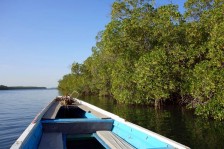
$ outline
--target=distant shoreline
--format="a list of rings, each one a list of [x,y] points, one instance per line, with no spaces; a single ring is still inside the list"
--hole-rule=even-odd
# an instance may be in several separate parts
[[[0,85],[0,90],[19,90],[32,89],[48,89],[46,87],[42,87],[30,86],[15,86],[7,87],[9,86]]]

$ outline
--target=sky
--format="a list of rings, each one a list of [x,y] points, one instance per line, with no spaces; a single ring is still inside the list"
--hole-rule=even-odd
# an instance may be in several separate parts
[[[110,22],[110,13],[112,4],[115,0],[0,0],[0,85],[13,86],[34,86],[57,87],[59,79],[62,79],[63,75],[70,73],[71,63],[76,62],[83,63],[83,61],[91,55],[91,48],[95,45],[96,41],[95,38],[98,32],[104,30],[106,25]],[[183,13],[183,8],[184,0],[157,0],[156,6],[158,6],[172,2],[179,5],[179,10]]]

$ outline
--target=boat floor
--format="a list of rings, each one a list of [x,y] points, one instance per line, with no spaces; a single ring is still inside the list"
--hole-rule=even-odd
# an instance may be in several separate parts
[[[62,133],[55,132],[53,133],[43,133],[42,136],[38,149],[63,149],[63,140]]]

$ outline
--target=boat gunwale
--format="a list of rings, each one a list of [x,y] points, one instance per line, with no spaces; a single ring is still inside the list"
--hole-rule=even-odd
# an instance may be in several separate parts
[[[42,112],[39,112],[28,126],[14,143],[10,148],[11,149],[17,148],[21,148],[21,147],[26,140],[26,138],[27,140],[29,136],[33,130],[33,129],[37,124],[38,123],[42,120],[41,119],[46,112],[56,100],[54,98],[52,101],[48,103],[49,104],[40,111]]]
[[[135,129],[140,131],[141,132],[156,138],[157,139],[170,145],[174,147],[174,148],[183,149],[190,149],[190,148],[182,144],[168,138],[159,134],[142,127],[138,125],[132,123],[120,117],[119,116],[107,111],[95,106],[84,101],[80,100],[76,98],[74,99],[81,104],[82,104],[91,108],[92,108],[97,111],[100,112],[104,113],[106,116],[110,117],[115,120]]]
[[[73,98],[75,101],[88,107],[93,109],[100,113],[102,113],[107,116],[118,122],[122,123],[141,132],[146,134],[147,135],[154,137],[159,140],[170,145],[175,148],[182,149],[190,149],[190,148],[182,144],[168,138],[157,133],[151,131],[147,129],[132,123],[127,121],[119,116],[107,111],[95,106],[84,101],[80,100],[76,98]],[[11,147],[11,149],[17,148],[21,148],[21,147],[26,140],[32,132],[34,127],[41,122],[41,120],[43,116],[46,112],[52,105],[55,101],[56,103],[56,99],[53,99],[48,105],[39,112],[33,120],[19,137],[14,143]],[[59,98],[63,96],[58,96]]]

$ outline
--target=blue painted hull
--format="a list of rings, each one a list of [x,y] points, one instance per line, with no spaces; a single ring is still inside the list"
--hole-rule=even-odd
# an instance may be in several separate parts
[[[56,100],[53,101],[39,114],[37,116],[20,137],[11,147],[13,149],[21,148],[22,149],[26,149],[30,148],[35,149],[40,148],[44,148],[48,146],[47,148],[51,148],[44,138],[46,136],[53,136],[52,139],[48,137],[52,142],[53,148],[60,148],[69,149],[68,143],[72,144],[74,142],[71,138],[75,140],[80,139],[79,143],[85,140],[85,136],[88,136],[91,140],[95,139],[104,148],[123,148],[156,149],[171,149],[178,148],[183,149],[187,149],[190,147],[187,147],[174,141],[136,125],[126,121],[118,116],[103,110],[99,108],[84,102],[76,99],[79,104],[67,107],[63,107],[58,104]]]

